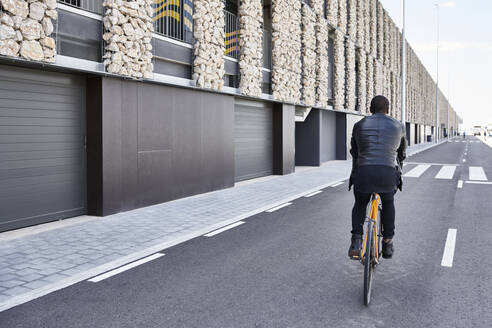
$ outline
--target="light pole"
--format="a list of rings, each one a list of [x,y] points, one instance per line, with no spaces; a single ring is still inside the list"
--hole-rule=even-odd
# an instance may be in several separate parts
[[[402,15],[403,19],[402,26],[402,52],[401,56],[402,64],[401,62],[402,67],[401,80],[402,78],[401,89],[401,121],[403,125],[405,133],[406,135],[406,50],[405,23],[405,0],[402,0]]]
[[[436,58],[437,69],[436,84],[436,114],[435,112],[436,122],[435,139],[436,143],[438,142],[439,138],[439,132],[440,128],[439,119],[439,33],[439,2],[434,5],[436,6],[437,16],[437,37]]]

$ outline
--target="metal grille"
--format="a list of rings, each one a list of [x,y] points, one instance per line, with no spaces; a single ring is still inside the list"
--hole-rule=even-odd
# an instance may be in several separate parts
[[[269,69],[271,69],[272,65],[272,35],[271,31],[270,31],[263,29],[263,67]]]
[[[154,26],[155,32],[181,41],[191,43],[193,38],[193,0],[154,0],[152,5]]]
[[[239,31],[239,21],[238,16],[226,10],[224,10],[225,22],[225,55],[234,58],[239,58],[239,36],[240,38]]]
[[[58,2],[65,4],[85,10],[91,12],[99,14],[102,14],[103,12],[102,0],[58,0]]]

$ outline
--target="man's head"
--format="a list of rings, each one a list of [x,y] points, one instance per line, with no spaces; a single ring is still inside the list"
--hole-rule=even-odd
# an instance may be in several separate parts
[[[379,95],[373,98],[371,102],[370,108],[370,112],[373,114],[380,113],[384,114],[388,114],[389,110],[389,102],[387,98],[383,96]]]

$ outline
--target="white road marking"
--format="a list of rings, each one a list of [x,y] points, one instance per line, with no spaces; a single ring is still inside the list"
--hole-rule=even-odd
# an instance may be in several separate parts
[[[245,223],[244,221],[238,221],[238,222],[228,225],[219,229],[213,231],[204,235],[204,236],[209,237],[211,237],[223,232],[231,229],[235,227]]]
[[[411,170],[405,174],[403,175],[406,177],[415,177],[417,178],[421,176],[431,165],[427,164],[421,164]]]
[[[437,179],[452,179],[455,171],[456,170],[456,166],[443,166],[435,177]]]
[[[457,187],[458,189],[462,189],[463,187],[463,180],[459,180],[458,183]]]
[[[471,184],[477,184],[488,185],[492,185],[492,182],[478,181],[466,181],[466,183]]]
[[[287,206],[291,205],[293,203],[287,202],[289,203],[285,203],[276,207],[270,209],[266,211],[266,212],[270,213],[278,210]]]
[[[455,249],[457,230],[458,229],[448,229],[448,232],[441,263],[441,266],[448,267],[452,267]]]
[[[343,181],[336,183],[330,186],[332,187],[336,187],[343,184],[345,182]]]
[[[482,167],[478,167],[470,166],[469,169],[469,179],[471,180],[486,181],[488,180]]]
[[[462,166],[462,164],[448,163],[431,163],[413,162],[409,162],[406,164],[423,165],[441,166],[443,165],[452,166]]]
[[[141,259],[123,266],[118,268],[89,279],[88,281],[96,283],[125,271],[129,270],[140,265],[161,257],[165,255],[166,254],[161,253],[157,253],[150,256]]]
[[[308,198],[316,195],[320,193],[322,193],[322,191],[320,190],[318,191],[316,191],[308,194],[304,196],[304,197]]]
[[[464,164],[466,161],[466,159],[461,160],[463,161]]]

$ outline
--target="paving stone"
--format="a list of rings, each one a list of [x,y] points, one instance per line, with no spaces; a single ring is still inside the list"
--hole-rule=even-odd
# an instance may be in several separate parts
[[[32,291],[32,289],[20,286],[16,286],[18,287],[11,288],[6,290],[4,293],[5,294],[12,296],[18,296],[28,292]]]
[[[26,282],[31,282],[35,280],[37,280],[43,278],[43,275],[42,275],[35,273],[34,274],[24,275],[20,275],[19,274],[18,279]]]
[[[0,282],[0,287],[6,288],[7,290],[11,288],[25,284],[25,282],[20,280],[14,279],[12,279],[12,280]]]
[[[23,287],[25,287],[33,290],[36,289],[46,286],[49,283],[43,280],[36,280],[23,285]]]

